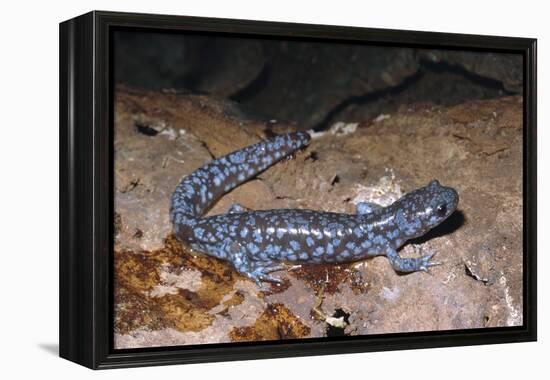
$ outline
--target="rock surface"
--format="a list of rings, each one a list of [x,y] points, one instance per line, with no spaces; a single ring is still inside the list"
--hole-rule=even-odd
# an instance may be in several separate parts
[[[511,326],[522,325],[522,98],[517,96],[468,102],[451,108],[426,104],[408,106],[372,119],[358,119],[356,124],[335,123],[328,131],[317,134],[309,146],[223,197],[208,214],[224,213],[235,202],[252,209],[301,208],[353,213],[355,202],[372,201],[387,205],[407,192],[436,179],[460,193],[459,211],[429,234],[406,245],[400,254],[414,257],[433,250],[442,265],[433,268],[431,273],[396,274],[384,256],[344,265],[308,265],[274,273],[286,280],[284,285],[263,293],[255,284],[234,271],[229,264],[192,251],[171,237],[168,217],[169,197],[180,179],[209,160],[252,143],[268,135],[298,129],[290,124],[267,124],[246,120],[232,104],[206,96],[179,95],[168,92],[143,92],[119,87],[115,93],[115,348],[126,348],[272,339],[280,339]]]

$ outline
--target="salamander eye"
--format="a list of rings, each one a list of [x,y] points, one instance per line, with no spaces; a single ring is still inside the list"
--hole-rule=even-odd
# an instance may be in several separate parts
[[[437,215],[441,217],[445,216],[445,215],[447,211],[447,205],[443,203],[444,204],[440,204],[436,207],[436,211]]]

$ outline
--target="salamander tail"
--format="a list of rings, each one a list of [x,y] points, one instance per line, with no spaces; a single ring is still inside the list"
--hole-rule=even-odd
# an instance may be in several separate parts
[[[189,240],[192,235],[192,228],[203,214],[207,210],[224,194],[263,171],[280,160],[308,144],[311,138],[307,132],[295,132],[270,138],[236,151],[214,160],[198,169],[183,179],[176,188],[172,196],[170,214],[175,233],[181,240]]]

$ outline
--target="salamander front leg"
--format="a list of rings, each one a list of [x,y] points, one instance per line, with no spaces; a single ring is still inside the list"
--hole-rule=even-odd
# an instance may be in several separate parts
[[[395,271],[404,273],[413,272],[421,270],[429,273],[429,267],[441,264],[438,262],[430,262],[430,260],[436,253],[431,253],[427,255],[423,256],[419,258],[403,258],[399,256],[395,249],[388,248],[386,255]]]

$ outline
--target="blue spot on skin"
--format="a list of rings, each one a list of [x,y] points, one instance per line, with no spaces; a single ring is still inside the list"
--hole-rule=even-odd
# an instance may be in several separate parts
[[[405,230],[407,226],[406,218],[405,220],[404,214],[402,209],[399,209],[396,214],[395,217],[395,219],[400,230]]]
[[[297,261],[297,256],[294,254],[289,255],[287,256],[288,260],[293,261]]]
[[[361,243],[361,247],[365,249],[370,248],[372,244],[371,243],[369,240],[366,240]]]
[[[195,236],[200,240],[202,241],[205,230],[203,228],[197,227],[194,231]]]
[[[300,250],[300,244],[296,241],[292,240],[294,241],[290,241],[289,243],[293,250],[296,251]]]
[[[324,253],[324,248],[319,246],[320,247],[316,247],[313,253],[314,256],[318,257],[323,255]]]
[[[253,233],[253,237],[255,242],[258,243],[262,243],[263,239],[262,234],[257,230],[256,229]]]
[[[388,232],[388,235],[389,239],[394,239],[398,237],[400,233],[399,232],[396,228],[395,230],[391,231]]]
[[[240,232],[240,234],[241,238],[245,238],[246,237],[248,233],[248,230],[245,226]]]
[[[206,201],[206,187],[201,187],[200,192],[201,199],[202,203],[205,203]]]
[[[363,234],[363,232],[361,228],[360,227],[356,227],[354,230],[354,233],[357,238],[361,238]]]
[[[266,248],[266,252],[272,257],[277,255],[281,252],[281,248],[279,245],[275,245],[269,244]]]
[[[367,203],[363,202],[359,202],[356,206],[356,208],[357,214],[364,215],[372,212],[372,209]]]
[[[309,255],[307,253],[303,252],[299,254],[299,258],[303,260],[307,260],[309,257]]]
[[[373,240],[374,243],[380,246],[385,244],[386,242],[386,241],[383,236],[379,235],[376,235]]]
[[[306,239],[306,244],[309,246],[307,247],[312,247],[314,244],[314,240],[310,237],[308,236]]]
[[[245,160],[245,153],[241,151],[238,151],[230,155],[229,159],[230,159],[232,163],[236,164],[243,163]]]
[[[278,239],[282,239],[283,235],[284,237],[285,231],[285,230],[281,228],[280,227],[277,231],[276,235]]]
[[[312,229],[312,231],[311,231],[314,236],[319,240],[321,240],[323,237],[323,233],[317,229]]]
[[[246,246],[247,250],[254,255],[255,254],[258,252],[259,252],[259,250],[258,246],[252,243],[248,243]]]

